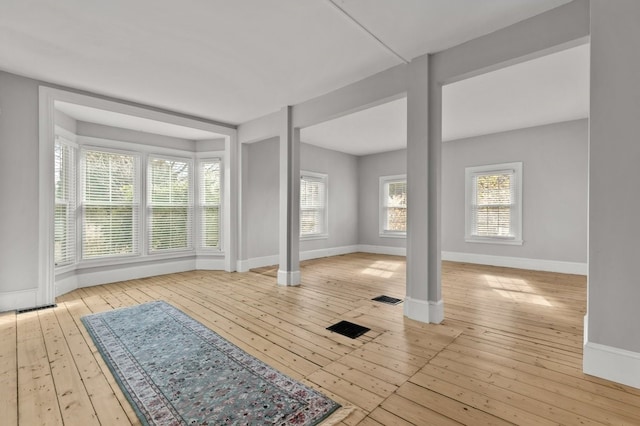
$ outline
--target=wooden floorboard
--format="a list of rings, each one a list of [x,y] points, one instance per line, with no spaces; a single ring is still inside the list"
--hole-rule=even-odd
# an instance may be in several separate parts
[[[379,295],[405,298],[405,258],[359,253],[303,262],[301,287],[280,287],[275,284],[276,267],[265,267],[246,273],[195,271],[159,276],[85,288],[60,296],[55,308],[20,314],[0,313],[0,423],[4,425],[118,425],[141,424],[80,321],[81,316],[157,300],[166,300],[255,357],[294,378],[316,388],[350,409],[350,415],[337,424],[344,426],[417,425],[583,424],[640,425],[640,390],[582,374],[583,317],[586,310],[586,280],[584,276],[568,275],[448,262],[443,262],[442,273],[445,320],[440,326],[420,323],[403,317],[403,305],[386,305],[370,300]],[[325,327],[344,319],[372,329],[355,340],[328,331]]]

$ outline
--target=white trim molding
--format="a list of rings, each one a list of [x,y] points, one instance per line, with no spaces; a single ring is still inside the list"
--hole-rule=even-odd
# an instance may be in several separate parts
[[[342,255],[352,253],[360,251],[358,245],[354,245],[350,246],[346,246],[327,248],[322,249],[302,251],[300,254],[300,260],[306,260]]]
[[[390,255],[399,256],[406,256],[406,248],[404,247],[378,246],[380,245],[366,245],[362,244],[357,246],[359,252],[378,254]]]
[[[435,324],[441,324],[444,319],[444,304],[442,299],[436,301],[429,301],[429,322]]]
[[[518,162],[465,167],[465,241],[482,243],[522,245],[522,191],[523,183],[522,174],[523,162]],[[477,179],[483,176],[495,176],[498,175],[509,176],[510,188],[509,200],[503,200],[499,205],[510,206],[510,223],[508,235],[499,235],[500,231],[494,230],[495,234],[484,236],[480,235],[476,232],[477,222],[474,213],[477,206],[476,194],[477,188]],[[493,202],[498,203],[497,199]]]
[[[244,260],[237,260],[237,268],[238,272],[247,272],[252,269],[257,268],[263,267],[267,266],[278,265],[279,261],[279,255],[270,255],[272,256],[267,256],[252,258]]]
[[[406,208],[406,189],[407,177],[406,173],[401,175],[383,176],[379,176],[379,198],[378,205],[379,227],[379,236],[383,238],[406,238],[407,236],[406,228],[404,231],[395,231],[387,229],[388,221],[387,211],[388,207],[387,204],[389,196],[388,191],[390,184],[397,183],[405,183],[405,210]],[[406,221],[405,223],[405,229],[406,227]]]
[[[212,256],[211,257],[201,256],[197,256],[195,263],[195,270],[225,270],[226,265],[224,256],[220,256],[216,257]]]
[[[438,324],[444,320],[444,305],[442,300],[436,301],[428,301],[411,298],[407,296],[404,301],[404,315],[409,318],[420,322]]]
[[[523,258],[517,257],[498,256],[481,254],[443,251],[441,256],[442,260],[469,263],[488,265],[513,268],[570,274],[587,275],[588,271],[588,267],[587,263],[559,261],[553,260]]]
[[[78,270],[76,274],[77,283],[77,287],[80,288],[98,285],[148,277],[181,272],[191,271],[196,269],[196,261],[194,257],[185,258],[167,259],[158,262],[150,262],[141,264],[119,265],[103,268],[92,268],[89,270]]]
[[[354,245],[348,246],[335,247],[313,250],[304,251],[300,252],[300,260],[308,260],[320,258],[347,254],[362,251],[359,245]],[[237,260],[237,268],[238,272],[247,272],[251,269],[274,265],[278,265],[279,261],[279,255],[272,255],[270,256],[266,256],[246,259],[246,260]]]
[[[583,369],[584,373],[640,389],[640,353],[630,351],[600,344],[587,341],[584,346],[583,357]]]
[[[189,256],[182,258],[170,258],[148,262],[116,264],[87,268],[76,270],[71,273],[64,273],[56,277],[55,288],[55,294],[58,296],[80,288],[154,276],[196,270],[224,270],[224,259],[220,258],[205,259]]]
[[[277,281],[278,285],[285,286],[296,286],[300,285],[301,279],[301,275],[300,271],[290,271],[278,270]]]
[[[30,289],[28,290],[12,291],[0,293],[0,312],[10,311],[12,310],[35,307],[39,305],[37,298],[38,298],[38,289]]]

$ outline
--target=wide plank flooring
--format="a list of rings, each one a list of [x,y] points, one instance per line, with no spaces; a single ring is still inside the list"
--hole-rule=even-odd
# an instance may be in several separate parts
[[[403,304],[393,306],[370,301],[381,294],[399,298],[405,297],[405,262],[399,257],[358,253],[302,262],[303,285],[288,288],[275,285],[275,266],[244,273],[193,271],[80,289],[57,298],[57,307],[22,314],[0,313],[0,424],[5,425],[139,425],[138,419],[97,351],[79,318],[84,315],[156,300],[166,300],[249,353],[294,378],[315,387],[350,409],[340,425],[530,425],[640,425],[640,391],[582,374],[582,327],[586,301],[586,277],[446,262],[442,270],[445,322],[440,325],[426,325],[403,317]],[[344,319],[369,327],[371,331],[354,340],[326,331],[327,326]]]

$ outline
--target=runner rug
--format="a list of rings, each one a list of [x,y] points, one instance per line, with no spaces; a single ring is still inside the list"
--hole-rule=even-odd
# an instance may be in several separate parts
[[[313,389],[286,376],[245,352],[176,308],[165,302],[158,301],[127,308],[84,316],[82,320],[100,352],[143,424],[154,425],[316,425],[329,416],[340,405]]]

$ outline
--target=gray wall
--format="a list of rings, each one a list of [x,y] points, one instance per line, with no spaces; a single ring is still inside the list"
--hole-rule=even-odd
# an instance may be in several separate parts
[[[447,142],[443,145],[442,207],[442,250],[446,251],[536,259],[586,263],[587,259],[587,185],[588,121],[584,119]],[[475,243],[465,243],[465,167],[519,161],[523,162],[523,246]]]
[[[243,165],[246,181],[242,182],[243,210],[245,217],[245,226],[243,232],[243,238],[246,242],[245,252],[247,259],[275,255],[279,254],[279,241],[278,237],[279,219],[279,138],[274,138],[248,145]]]
[[[243,239],[246,243],[245,255],[247,259],[278,255],[278,239],[279,207],[279,138],[273,138],[247,145],[243,167],[246,180],[243,184],[243,212],[245,224]],[[354,245],[358,243],[358,195],[357,157],[339,152],[316,147],[302,143],[300,153],[302,170],[328,174],[329,187],[328,192],[329,222],[328,239],[304,240],[300,242],[300,251],[306,251]]]
[[[302,240],[300,244],[300,250],[304,251],[354,245],[358,244],[358,160],[355,156],[302,143],[300,153],[301,170],[328,174],[328,239]]]
[[[640,280],[637,275],[640,258],[640,226],[638,222],[640,207],[640,85],[637,80],[640,67],[640,3],[636,0],[620,0],[615,2],[591,1],[591,82],[590,167],[589,198],[590,214],[588,326],[588,341],[640,353],[640,310],[638,306],[640,299]]]
[[[585,263],[587,259],[587,175],[588,121],[585,119],[459,140],[444,143],[442,165],[442,251]],[[523,161],[523,246],[471,243],[465,243],[465,167],[516,161]],[[406,247],[406,239],[379,237],[378,224],[378,178],[385,175],[404,174],[406,169],[406,150],[359,157],[360,204],[359,243],[364,244],[392,247]]]
[[[397,247],[406,247],[406,238],[379,237],[379,176],[387,176],[405,174],[407,165],[406,150],[398,150],[390,152],[362,156],[358,158],[359,202],[359,243],[366,245]]]
[[[38,287],[38,208],[39,204],[38,177],[39,140],[38,129],[39,116],[38,95],[38,85],[36,81],[0,71],[0,198],[0,257],[0,292],[33,289]]]

